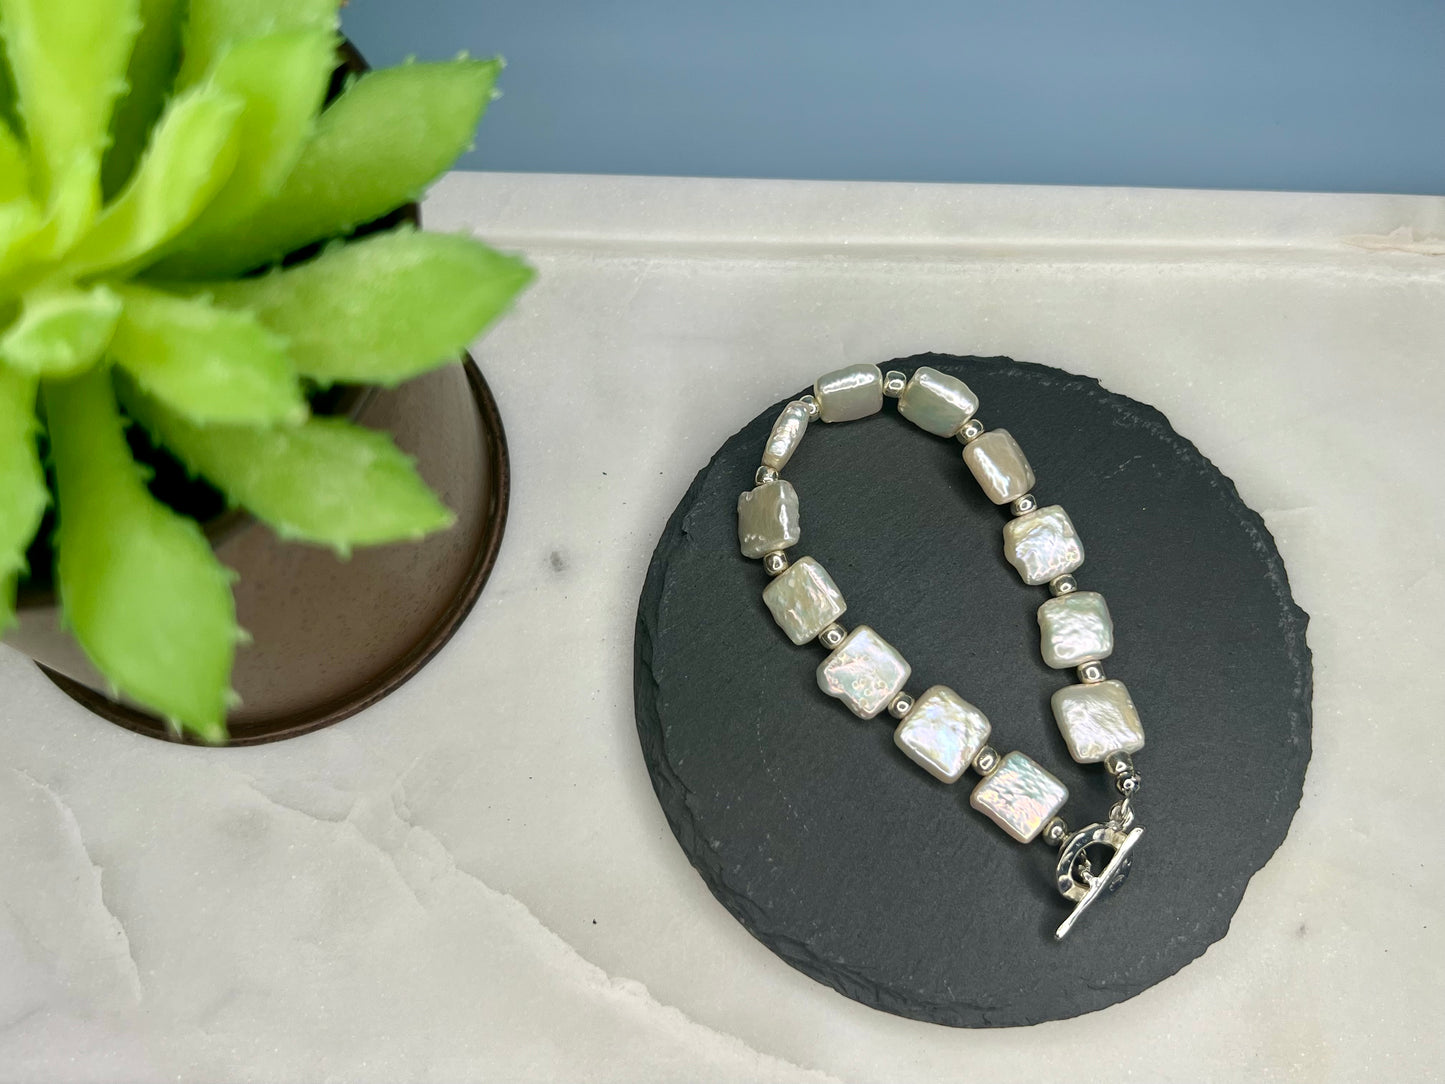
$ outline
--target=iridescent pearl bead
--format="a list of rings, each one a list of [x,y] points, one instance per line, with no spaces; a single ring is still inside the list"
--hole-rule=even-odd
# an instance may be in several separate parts
[[[979,399],[963,381],[929,367],[921,367],[910,377],[899,398],[898,409],[903,416],[924,430],[939,436],[951,437],[958,433],[978,409]]]
[[[859,625],[817,668],[817,683],[823,692],[842,701],[855,714],[864,719],[871,719],[881,712],[903,688],[912,669],[899,652],[867,625]]]
[[[1005,558],[1014,566],[1026,583],[1033,585],[1044,584],[1078,569],[1084,561],[1084,551],[1072,521],[1060,505],[1040,507],[1009,521],[1003,526],[1003,545]]]
[[[997,768],[977,785],[970,796],[970,804],[992,820],[1009,835],[1020,842],[1027,843],[1033,840],[1067,800],[1068,792],[1064,785],[1022,752],[1011,752],[1002,758]]]
[[[895,742],[906,755],[940,781],[950,784],[957,781],[987,740],[992,727],[984,713],[946,686],[938,685],[930,688],[918,698],[895,730]]]
[[[987,496],[995,505],[1007,504],[1031,490],[1035,481],[1034,473],[1018,444],[1006,430],[996,429],[983,434],[963,448],[963,459]]]
[[[828,423],[854,420],[869,416],[881,410],[883,399],[883,374],[876,365],[858,364],[832,371],[818,378],[814,386],[814,394],[818,404],[821,420]]]
[[[762,459],[763,464],[776,470],[782,470],[798,447],[807,428],[809,417],[806,407],[801,402],[795,401],[784,408],[775,422],[765,447]]]
[[[815,638],[846,611],[846,604],[840,591],[825,569],[811,557],[804,556],[771,581],[763,591],[763,599],[777,623],[795,644],[801,645]]]
[[[1105,760],[1109,754],[1118,751],[1133,753],[1144,746],[1144,734],[1139,715],[1124,683],[1116,679],[1107,679],[1098,683],[1069,685],[1052,694],[1052,709],[1071,755],[1078,763],[1093,763]]]
[[[784,479],[760,485],[751,491],[740,494],[737,507],[739,544],[744,557],[761,558],[770,552],[784,550],[796,544],[800,538],[799,507],[796,493],[792,485]]]
[[[1113,623],[1104,597],[1099,592],[1077,591],[1047,600],[1038,608],[1037,617],[1041,632],[1041,653],[1046,665],[1055,668],[1070,668],[1085,662],[1101,660],[1112,654],[1114,643]]]

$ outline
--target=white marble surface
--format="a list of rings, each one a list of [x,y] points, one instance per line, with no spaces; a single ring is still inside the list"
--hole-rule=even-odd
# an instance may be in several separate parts
[[[1445,262],[1387,239],[1445,236],[1445,201],[1427,198],[453,175],[429,202],[431,226],[470,228],[533,256],[542,278],[478,352],[511,427],[516,502],[499,564],[478,609],[438,661],[398,694],[341,727],[275,746],[222,752],[168,747],[87,717],[12,651],[0,651],[0,1074],[4,1080],[965,1080],[1427,1080],[1441,1073],[1445,896],[1440,850],[1445,732],[1434,691],[1445,577],[1439,405],[1445,398]],[[667,515],[711,450],[755,413],[831,368],[928,350],[1009,354],[1096,375],[1111,389],[1155,403],[1231,477],[1274,532],[1311,625],[1316,662],[1315,750],[1302,807],[1283,849],[1251,885],[1227,938],[1174,978],[1101,1014],[1020,1031],[955,1032],[871,1012],[802,977],[755,942],[715,903],[674,842],[651,792],[631,721],[632,621],[647,558]],[[572,425],[524,426],[539,403]]]

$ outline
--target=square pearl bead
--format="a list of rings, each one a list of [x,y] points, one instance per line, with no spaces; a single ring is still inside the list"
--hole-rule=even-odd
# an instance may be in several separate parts
[[[920,697],[895,730],[895,742],[906,755],[935,777],[945,783],[955,783],[985,743],[991,731],[991,725],[983,713],[948,687],[939,685],[930,688]]]
[[[1113,623],[1104,597],[1097,592],[1079,591],[1047,600],[1038,609],[1037,618],[1041,631],[1041,652],[1046,665],[1055,668],[1069,668],[1084,662],[1101,660],[1112,654],[1114,644]]]
[[[836,649],[817,668],[817,683],[823,692],[844,702],[853,713],[864,719],[871,719],[884,709],[904,686],[911,673],[911,668],[898,651],[868,626],[860,625],[852,631]]]
[[[951,437],[958,433],[978,409],[979,399],[963,381],[927,366],[917,369],[909,380],[899,398],[898,409],[903,416],[924,430],[939,436]]]
[[[772,580],[763,591],[763,599],[777,623],[795,644],[801,645],[815,638],[847,610],[843,596],[825,569],[813,558],[804,556]]]
[[[739,544],[743,555],[750,558],[760,558],[767,553],[792,547],[800,540],[799,508],[797,496],[793,486],[785,480],[778,480],[757,487],[749,492],[740,493],[737,507]]]
[[[880,412],[883,400],[883,376],[877,365],[859,364],[838,369],[819,377],[814,386],[814,395],[818,403],[820,420],[827,423],[855,420]]]
[[[1016,569],[1026,583],[1033,585],[1044,584],[1059,576],[1073,572],[1083,564],[1084,550],[1070,518],[1061,506],[1053,505],[1040,508],[1011,520],[1003,528],[1005,557]]]
[[[1031,842],[1068,799],[1068,790],[1062,783],[1022,752],[1011,752],[1002,758],[997,768],[976,786],[970,797],[970,804],[991,819],[1013,838],[1024,843]]]
[[[1070,685],[1055,692],[1052,698],[1053,712],[1072,757],[1080,763],[1100,763],[1113,751],[1133,753],[1144,747],[1144,734],[1138,712],[1123,682],[1112,678],[1098,683]]]
[[[964,447],[962,455],[967,465],[988,498],[996,505],[1006,504],[1030,491],[1035,481],[1035,475],[1017,442],[1005,429],[988,431]]]
[[[795,401],[784,408],[775,422],[765,447],[762,459],[763,464],[776,470],[782,470],[798,447],[806,430],[809,420],[807,411],[802,403]]]

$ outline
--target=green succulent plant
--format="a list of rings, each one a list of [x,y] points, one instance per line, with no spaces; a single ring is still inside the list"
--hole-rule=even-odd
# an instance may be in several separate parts
[[[408,227],[340,240],[419,196],[469,145],[500,68],[498,60],[412,63],[355,77],[325,106],[340,43],[335,0],[0,0],[0,633],[14,621],[16,584],[27,575],[26,555],[53,501],[56,513],[54,577],[63,621],[115,690],[206,741],[224,741],[233,655],[240,640],[229,579],[196,522],[152,496],[147,469],[134,460],[125,430],[134,423],[188,468],[286,537],[337,549],[418,538],[448,526],[452,517],[386,435],[310,410],[315,394],[333,384],[393,385],[456,358],[532,277],[524,263],[464,237],[423,233]],[[281,266],[281,257],[323,241],[311,258]]]

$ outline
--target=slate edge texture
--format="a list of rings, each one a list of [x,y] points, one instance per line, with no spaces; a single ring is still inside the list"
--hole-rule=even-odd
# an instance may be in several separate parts
[[[666,524],[650,562],[640,597],[635,630],[634,711],[640,744],[659,803],[679,844],[714,896],[752,935],[794,968],[857,1002],[899,1016],[956,1027],[1029,1026],[1037,1021],[991,1019],[990,1007],[961,1001],[926,1002],[879,987],[841,962],[820,958],[803,942],[769,926],[766,915],[728,885],[712,847],[698,830],[689,793],[668,761],[657,703],[658,686],[653,671],[654,628],[667,583],[670,554],[688,543],[687,519],[699,492],[726,447],[753,424],[752,420],[724,443],[694,479]],[[925,353],[878,363],[883,370],[962,361],[992,369],[991,377],[1012,378],[1025,373],[1046,384],[1064,381],[1089,398],[1159,437],[1176,455],[1214,470],[1254,549],[1262,555],[1279,608],[1279,628],[1295,673],[1289,722],[1290,739],[1305,763],[1298,790],[1282,790],[1275,795],[1274,810],[1288,801],[1288,817],[1270,816],[1261,851],[1263,859],[1241,888],[1241,893],[1282,844],[1302,799],[1312,748],[1312,656],[1306,637],[1309,615],[1293,600],[1284,563],[1261,516],[1242,501],[1235,483],[1171,426],[1165,415],[1154,407],[1104,389],[1098,379],[1004,357],[979,357]],[[1231,908],[1222,925],[1198,940],[1199,951],[1168,974],[1176,973],[1228,933],[1235,909]],[[1155,983],[1148,983],[1097,1004],[1082,1004],[1074,1015],[1083,1015],[1134,996]],[[768,418],[779,412],[794,395],[769,408]]]

